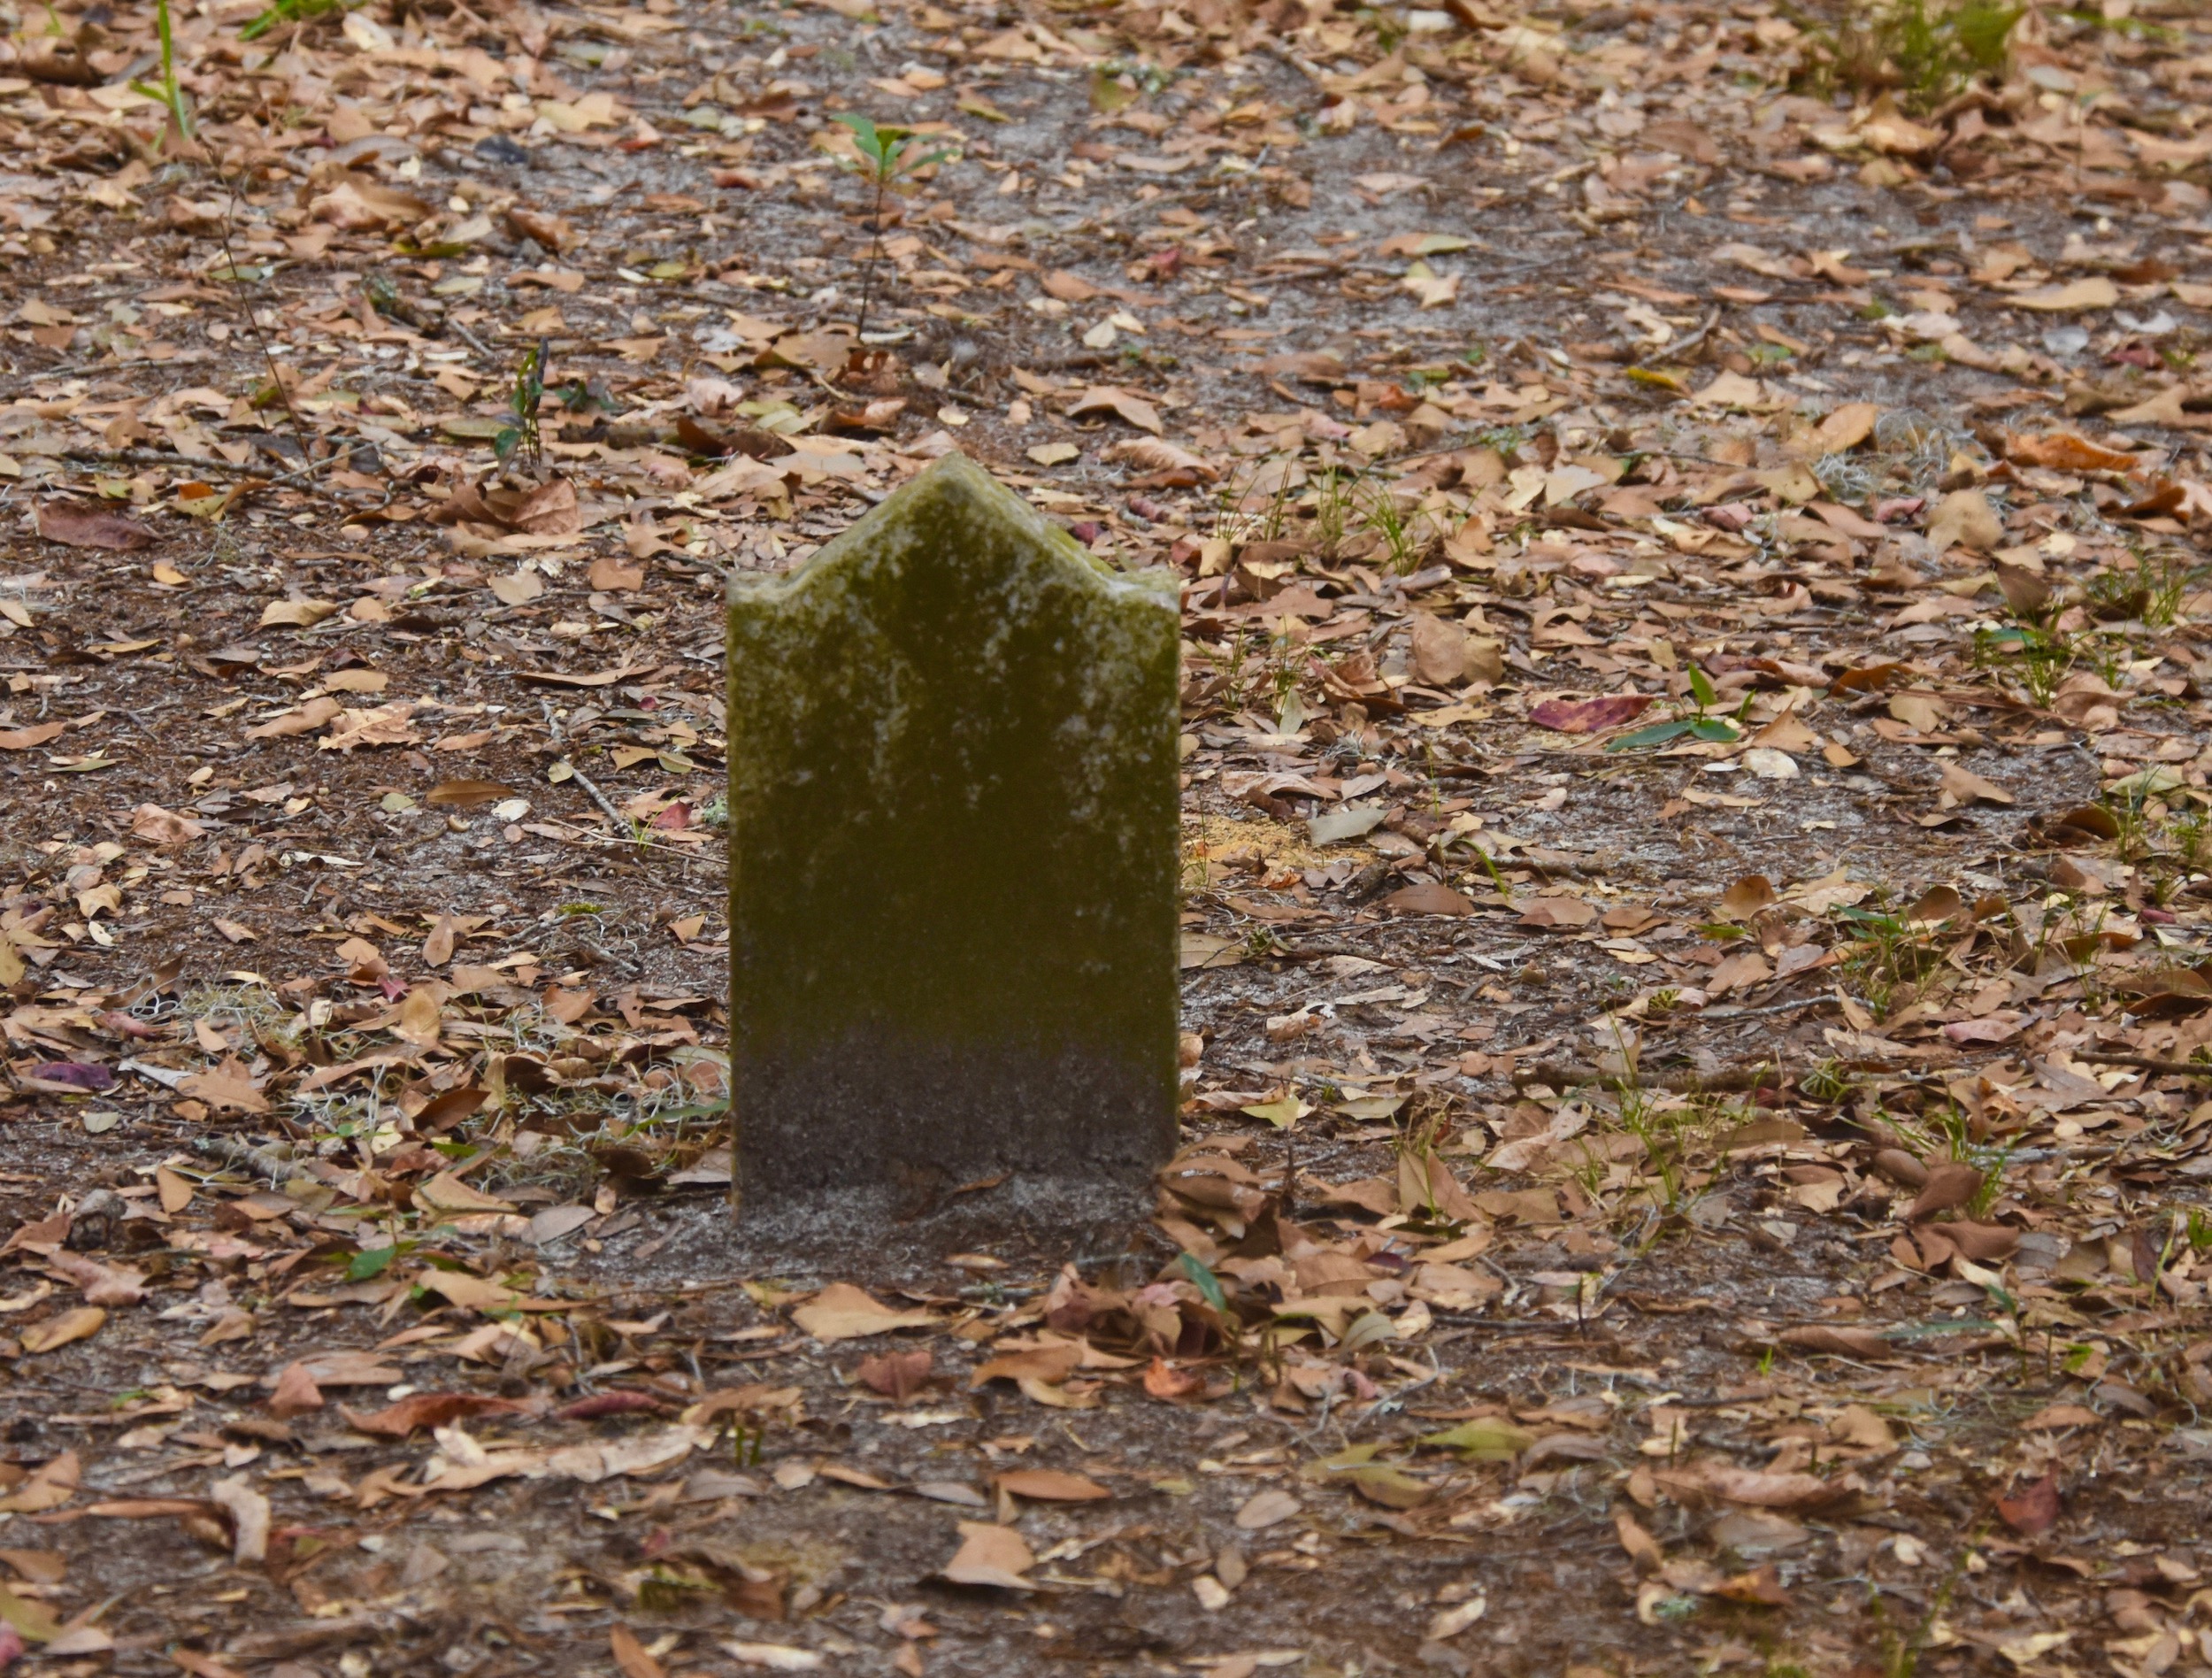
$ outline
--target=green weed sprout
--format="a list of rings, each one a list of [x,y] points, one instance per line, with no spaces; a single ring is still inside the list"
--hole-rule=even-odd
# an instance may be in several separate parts
[[[1718,696],[1708,675],[1694,664],[1688,669],[1693,712],[1666,721],[1640,727],[1609,742],[1608,751],[1633,750],[1662,744],[1686,736],[1713,743],[1732,743],[1742,738],[1741,722],[1747,713],[1752,696],[1747,692],[1732,718],[1709,714],[1718,703]]]
[[[874,279],[881,256],[883,231],[882,214],[886,196],[895,189],[902,177],[952,156],[949,149],[941,148],[921,155],[913,150],[918,137],[911,129],[893,126],[879,126],[865,116],[847,112],[833,119],[852,131],[861,161],[858,168],[873,189],[871,221],[872,231],[871,251],[864,278],[862,300],[855,335],[864,337],[867,318],[872,306]]]
[[[172,16],[168,0],[156,0],[156,20],[160,55],[161,81],[156,85],[135,80],[130,83],[132,90],[163,104],[180,138],[188,142],[195,137],[195,126],[188,103],[177,78]]]
[[[541,338],[535,346],[526,351],[517,367],[510,400],[510,420],[494,435],[494,450],[503,466],[519,452],[534,467],[542,458],[539,420],[549,350],[548,342]]]
[[[336,12],[351,10],[361,0],[273,0],[273,4],[240,28],[240,41],[256,41],[280,24],[304,21]]]

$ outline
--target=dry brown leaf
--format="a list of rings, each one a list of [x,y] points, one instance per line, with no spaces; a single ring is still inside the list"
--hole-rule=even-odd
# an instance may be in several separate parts
[[[1034,1555],[1020,1535],[1010,1528],[989,1523],[964,1521],[957,1524],[964,1542],[943,1570],[943,1577],[953,1582],[1025,1590],[1034,1588],[1023,1575],[1035,1562]]]
[[[35,1514],[56,1508],[68,1502],[79,1486],[81,1462],[76,1451],[65,1451],[41,1466],[13,1492],[0,1499],[0,1513]]]
[[[37,510],[35,523],[38,534],[46,539],[73,547],[127,551],[150,547],[156,540],[154,533],[140,521],[118,512],[67,500],[47,503]]]
[[[373,708],[343,711],[334,720],[331,732],[317,743],[321,750],[348,752],[357,748],[419,743],[420,737],[409,721],[415,707],[413,701],[398,701]]]
[[[624,1678],[665,1678],[665,1669],[627,1626],[618,1621],[610,1628],[611,1653]]]
[[[1147,400],[1114,386],[1091,386],[1083,394],[1068,412],[1075,418],[1096,413],[1111,414],[1129,424],[1158,435],[1164,428],[1156,410]]]
[[[834,1282],[791,1312],[794,1323],[818,1341],[826,1343],[874,1335],[903,1328],[933,1327],[938,1319],[927,1310],[915,1309],[902,1311],[885,1306],[855,1285]]]
[[[324,727],[344,712],[342,703],[334,697],[319,696],[257,727],[247,730],[244,738],[250,740],[275,738],[307,734]]]
[[[287,599],[270,602],[263,610],[258,626],[265,628],[277,627],[310,627],[334,615],[341,609],[337,603],[313,599]]]
[[[237,1564],[257,1563],[266,1559],[273,1513],[270,1500],[241,1474],[214,1482],[209,1492],[210,1500],[230,1517],[233,1532],[233,1559]]]
[[[26,1352],[35,1354],[49,1352],[96,1334],[106,1321],[107,1311],[96,1306],[87,1305],[69,1309],[26,1328],[19,1337]]]
[[[1113,1492],[1082,1475],[1046,1469],[1018,1469],[997,1475],[995,1482],[1002,1490],[1039,1501],[1077,1502],[1110,1499]]]
[[[106,1265],[65,1249],[55,1252],[48,1260],[49,1266],[81,1289],[88,1305],[101,1306],[119,1306],[135,1304],[144,1297],[145,1275],[128,1266]]]

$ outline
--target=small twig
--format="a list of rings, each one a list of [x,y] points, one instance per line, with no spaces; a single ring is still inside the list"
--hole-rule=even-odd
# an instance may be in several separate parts
[[[2075,1051],[2072,1057],[2078,1061],[2133,1068],[2158,1074],[2212,1079],[2212,1063],[2179,1060],[2126,1052]]]
[[[1686,336],[1654,348],[1652,357],[1678,358],[1686,351],[1700,345],[1719,323],[1722,311],[1717,304],[1712,310],[1704,322]],[[1701,457],[1675,455],[1673,451],[1667,451],[1669,458],[1705,458]],[[1636,366],[1647,372],[1655,370],[1640,361]],[[1709,461],[1714,465],[1728,465],[1724,462]]]
[[[223,460],[166,454],[157,450],[132,449],[105,450],[76,449],[61,450],[61,458],[82,464],[173,467],[221,475],[262,478],[265,469],[250,464],[241,465]]]
[[[628,820],[588,775],[569,758],[564,756],[563,761],[567,762],[572,776],[619,828],[627,824]],[[563,735],[550,699],[541,697],[541,704],[552,743],[557,749],[563,744]]]
[[[482,343],[463,324],[449,316],[440,324],[459,336],[488,360],[495,361],[499,358],[495,351]]]

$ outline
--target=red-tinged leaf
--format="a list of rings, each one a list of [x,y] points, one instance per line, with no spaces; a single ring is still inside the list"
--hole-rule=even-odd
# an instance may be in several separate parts
[[[437,1428],[469,1417],[488,1414],[511,1414],[526,1411],[530,1406],[508,1399],[476,1393],[415,1393],[376,1411],[364,1413],[342,1404],[337,1408],[348,1425],[360,1433],[402,1439],[416,1430]]]
[[[1143,1376],[1144,1389],[1151,1397],[1166,1402],[1175,1402],[1186,1397],[1201,1386],[1201,1378],[1194,1374],[1177,1370],[1164,1359],[1156,1356]]]
[[[933,1365],[933,1353],[926,1348],[911,1351],[872,1356],[863,1359],[856,1371],[857,1378],[870,1389],[902,1403],[928,1380]]]
[[[2012,1497],[1998,1498],[1996,1505],[1999,1513],[2008,1525],[2024,1536],[2033,1536],[2047,1530],[2056,1522],[2060,1513],[2060,1498],[2056,1472],[2051,1471]]]
[[[111,1068],[96,1063],[68,1061],[50,1061],[38,1064],[30,1068],[27,1077],[38,1084],[58,1089],[65,1089],[96,1094],[112,1088],[118,1080]]]
[[[1709,1594],[1738,1602],[1765,1606],[1786,1606],[1789,1601],[1774,1565],[1767,1564],[1751,1571],[1724,1579],[1712,1588]]]
[[[66,720],[55,720],[25,728],[0,730],[0,750],[28,750],[44,745],[58,736],[69,725]]]
[[[1893,1359],[1898,1355],[1896,1348],[1874,1330],[1860,1328],[1818,1324],[1786,1328],[1778,1336],[1779,1343],[1805,1352],[1849,1357],[1870,1361]]]
[[[73,547],[127,551],[151,547],[157,537],[147,526],[124,514],[65,499],[50,503],[37,509],[36,529],[43,538]]]
[[[1381,899],[1379,906],[1392,913],[1458,916],[1472,915],[1477,906],[1471,898],[1441,882],[1429,881],[1406,886]]]
[[[657,1411],[663,1403],[652,1394],[629,1389],[617,1389],[589,1396],[557,1410],[552,1413],[556,1419],[569,1420],[590,1420],[624,1414]]]
[[[267,1402],[272,1413],[280,1420],[286,1420],[322,1407],[326,1400],[305,1364],[295,1360],[280,1372],[275,1387]]]
[[[1653,703],[1653,695],[1622,694],[1580,701],[1547,700],[1531,708],[1530,720],[1541,727],[1572,735],[1594,733],[1623,725],[1637,717]]]

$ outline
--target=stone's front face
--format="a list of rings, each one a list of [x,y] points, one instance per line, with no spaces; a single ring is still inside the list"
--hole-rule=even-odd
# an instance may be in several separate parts
[[[1081,1188],[1136,1182],[1172,1151],[1177,1094],[1178,620],[1172,579],[1112,573],[977,466],[955,454],[934,465],[787,578],[734,581],[728,607],[732,1029],[739,1198],[749,1212],[801,1205],[842,1189],[885,1190],[905,1211],[998,1173]]]

